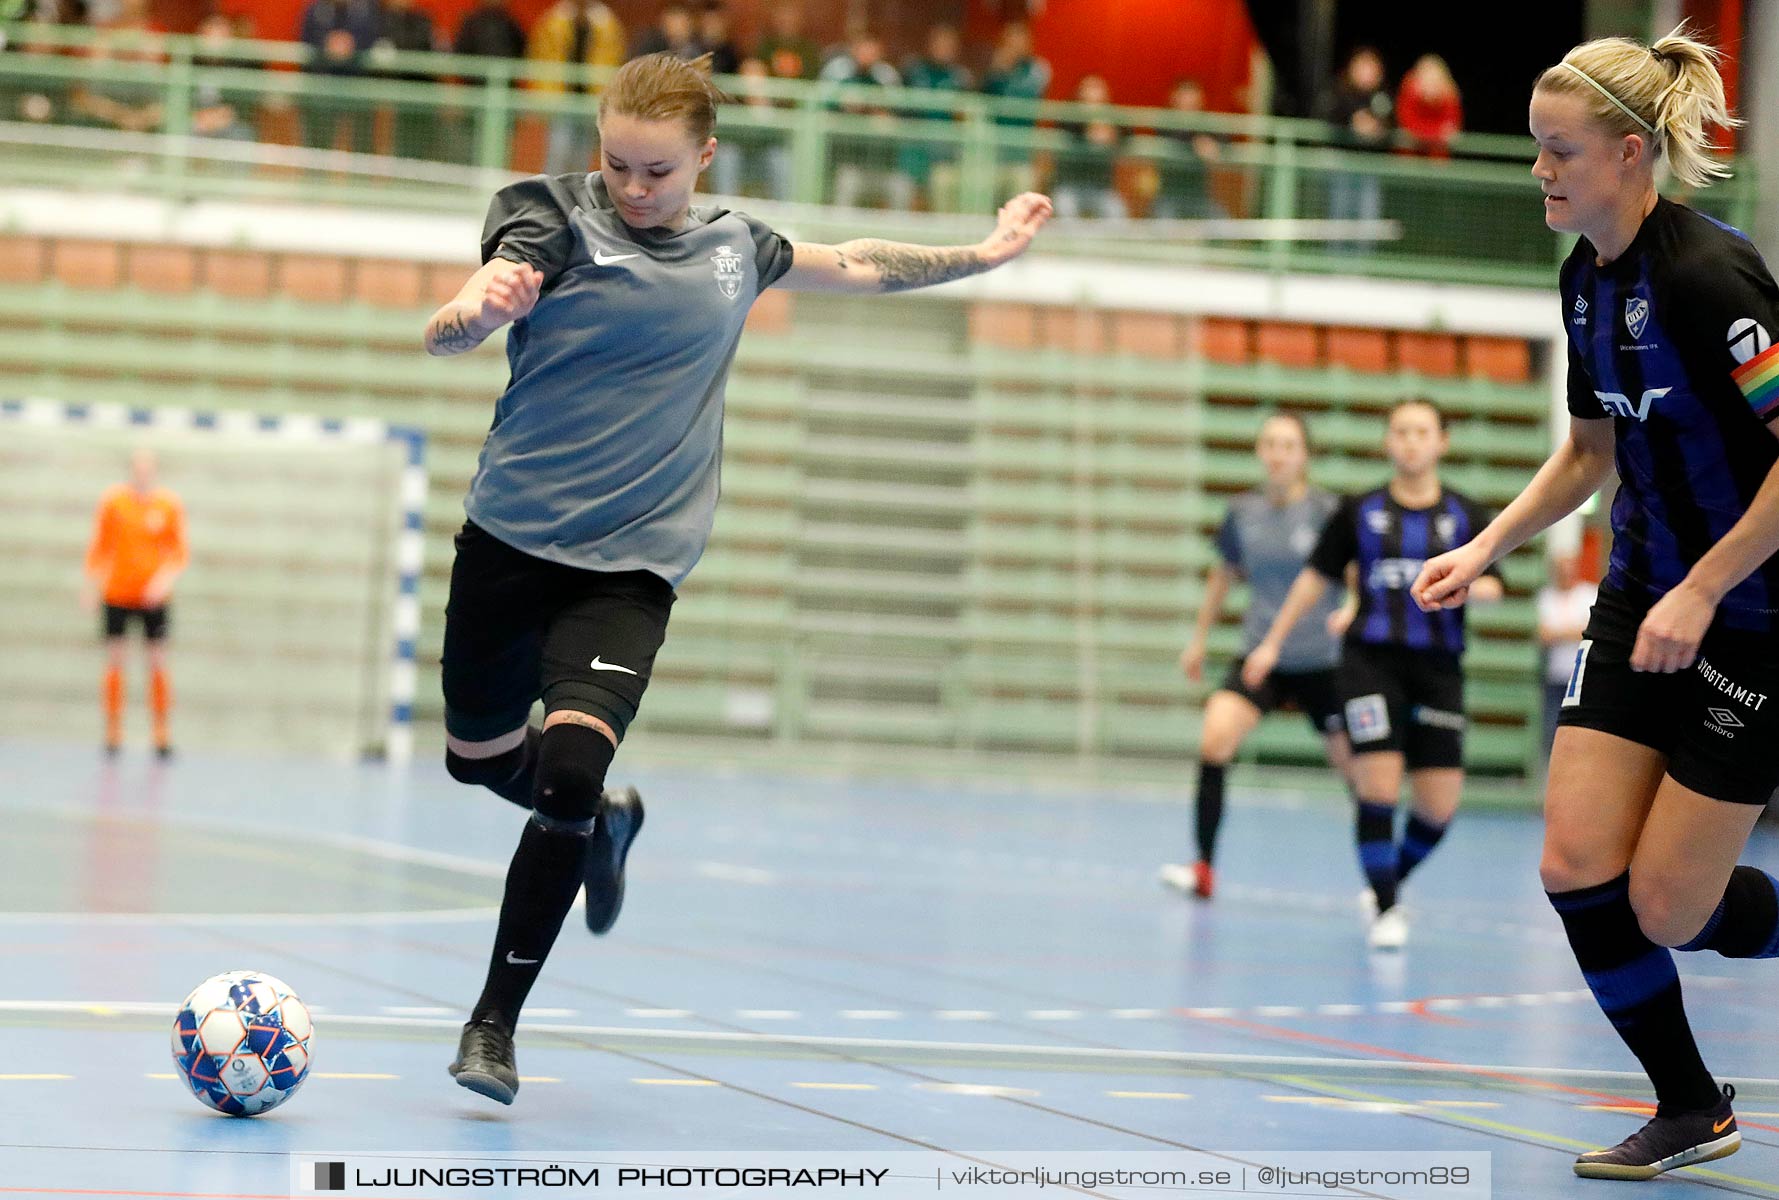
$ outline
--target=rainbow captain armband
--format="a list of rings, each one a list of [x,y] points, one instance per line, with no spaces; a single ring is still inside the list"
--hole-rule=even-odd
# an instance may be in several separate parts
[[[1768,420],[1779,414],[1779,344],[1769,347],[1740,365],[1732,373],[1732,378],[1761,420]]]

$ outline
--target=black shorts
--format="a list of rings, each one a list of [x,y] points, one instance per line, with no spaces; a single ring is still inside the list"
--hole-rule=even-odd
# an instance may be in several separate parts
[[[1240,677],[1246,659],[1238,659],[1230,668],[1219,689],[1241,696],[1265,715],[1288,703],[1304,714],[1318,734],[1339,733],[1343,726],[1335,670],[1331,668],[1299,672],[1273,671],[1258,689],[1249,689]]]
[[[1768,804],[1779,781],[1779,651],[1774,635],[1726,629],[1717,620],[1708,628],[1693,666],[1676,673],[1635,672],[1628,665],[1647,605],[1616,590],[1600,590],[1563,697],[1557,724],[1598,730],[1651,748],[1668,757],[1667,774],[1681,785],[1717,800],[1758,805]]]
[[[146,641],[163,641],[167,634],[169,610],[166,604],[150,608],[117,606],[105,603],[102,615],[102,633],[105,638],[118,638],[126,636],[129,624],[134,620],[140,622]]]
[[[1462,669],[1457,657],[1448,653],[1393,646],[1378,646],[1348,641],[1337,674],[1349,741],[1355,754],[1389,751],[1403,754],[1408,769],[1462,767],[1465,718]]]
[[[648,571],[596,572],[554,563],[516,550],[472,523],[458,532],[446,616],[442,668],[447,733],[464,740],[485,741],[520,728],[527,722],[533,702],[542,697],[547,711],[573,710],[604,720],[621,739],[635,716],[665,634],[675,593],[664,579]]]

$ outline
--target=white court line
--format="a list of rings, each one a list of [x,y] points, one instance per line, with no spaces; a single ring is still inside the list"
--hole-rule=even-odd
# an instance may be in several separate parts
[[[779,882],[779,876],[771,871],[747,866],[710,861],[703,861],[695,864],[694,869],[698,875],[712,879],[758,886],[770,886]]]
[[[447,924],[481,922],[498,915],[498,905],[480,907],[427,910],[395,910],[379,912],[267,913],[137,913],[0,912],[0,926],[121,927],[186,926],[233,927],[263,925],[327,928]]]
[[[1647,1094],[1648,1080],[1641,1072],[1521,1065],[1430,1063],[1384,1059],[1353,1059],[921,1040],[568,1025],[548,1026],[551,1037],[582,1037],[602,1048],[668,1044],[682,1051],[776,1048],[793,1053],[912,1055],[918,1057],[966,1055],[991,1062],[1017,1063],[1030,1069],[1033,1062],[1109,1070],[1148,1069],[1303,1075],[1313,1077],[1396,1082],[1473,1081],[1480,1077],[1496,1084],[1516,1076],[1541,1083],[1558,1083],[1626,1095]],[[172,1003],[0,1000],[0,1012],[56,1012],[91,1015],[95,1008],[171,1017],[178,1006]],[[442,1038],[455,1036],[460,1026],[456,1019],[333,1014],[328,1025],[436,1031]],[[1738,1079],[1738,1094],[1751,1101],[1779,1099],[1779,1078]]]

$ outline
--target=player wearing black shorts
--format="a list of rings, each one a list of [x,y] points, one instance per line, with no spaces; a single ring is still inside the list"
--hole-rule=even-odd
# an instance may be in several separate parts
[[[1195,800],[1196,862],[1164,864],[1160,876],[1164,884],[1205,900],[1214,895],[1214,849],[1223,817],[1225,772],[1241,745],[1268,712],[1288,704],[1301,711],[1324,741],[1331,766],[1344,773],[1347,754],[1335,684],[1338,639],[1351,610],[1336,607],[1339,597],[1332,592],[1289,633],[1278,670],[1256,689],[1241,680],[1242,661],[1269,627],[1337,499],[1308,481],[1310,450],[1307,425],[1297,414],[1277,413],[1264,420],[1255,449],[1266,474],[1266,486],[1231,499],[1217,542],[1220,559],[1207,575],[1204,601],[1180,665],[1194,683],[1202,679],[1208,633],[1235,578],[1246,580],[1251,591],[1243,622],[1243,656],[1232,663],[1220,687],[1207,698],[1200,737],[1198,786]]]
[[[1486,565],[1577,508],[1618,469],[1611,560],[1564,696],[1545,797],[1546,831],[1540,873],[1585,978],[1611,1024],[1648,1073],[1658,1098],[1654,1118],[1617,1146],[1580,1156],[1577,1175],[1633,1180],[1733,1153],[1740,1143],[1729,1087],[1719,1088],[1692,1038],[1671,948],[1742,958],[1779,957],[1779,888],[1768,873],[1736,862],[1779,777],[1779,442],[1771,421],[1779,414],[1779,290],[1758,253],[1739,232],[1657,195],[1656,170],[1664,162],[1688,186],[1702,186],[1723,169],[1709,157],[1705,130],[1731,123],[1713,51],[1678,32],[1649,46],[1612,38],[1581,45],[1537,81],[1529,114],[1549,226],[1582,235],[1561,272],[1562,313],[1569,335],[1569,436],[1527,487],[1471,545],[1429,562],[1414,592],[1426,609],[1458,602]]]
[[[795,244],[744,213],[691,204],[693,189],[715,152],[716,92],[708,64],[656,53],[619,68],[598,99],[601,170],[520,180],[495,194],[484,228],[481,269],[429,320],[424,341],[430,354],[462,354],[505,325],[511,378],[499,401],[465,505],[468,521],[457,539],[444,638],[446,765],[454,779],[483,786],[531,811],[511,863],[486,979],[449,1070],[460,1086],[508,1104],[518,1091],[512,1031],[577,893],[585,889],[587,925],[602,934],[619,915],[626,855],[643,819],[639,796],[605,791],[606,772],[646,690],[678,586],[706,548],[717,500],[725,383],[749,308],[765,288],[861,293],[909,290],[981,273],[1021,255],[1051,213],[1048,199],[1027,193],[1002,207],[994,232],[976,247],[923,247],[865,239],[837,245]],[[541,697],[546,711],[542,729],[528,725],[530,707]]]
[[[1357,566],[1358,610],[1346,632],[1337,682],[1352,756],[1349,775],[1357,807],[1355,827],[1359,858],[1375,908],[1368,939],[1375,949],[1398,949],[1407,938],[1406,918],[1396,903],[1400,883],[1423,862],[1444,835],[1458,807],[1462,793],[1465,714],[1461,660],[1465,642],[1464,610],[1427,614],[1419,610],[1407,592],[1426,559],[1467,542],[1483,524],[1481,511],[1466,497],[1441,485],[1436,467],[1448,443],[1443,415],[1428,401],[1408,401],[1390,412],[1385,447],[1395,470],[1389,485],[1344,501],[1327,524],[1270,631],[1247,659],[1243,678],[1258,687],[1272,672],[1285,630],[1352,566]],[[1395,818],[1404,772],[1409,776],[1413,804],[1399,843],[1395,831]],[[1496,574],[1472,587],[1470,598],[1486,602],[1500,597],[1502,584]]]

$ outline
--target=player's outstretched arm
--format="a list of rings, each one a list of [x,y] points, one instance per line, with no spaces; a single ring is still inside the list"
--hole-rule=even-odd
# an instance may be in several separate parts
[[[793,291],[836,292],[871,294],[905,291],[944,283],[989,271],[1021,255],[1053,213],[1049,198],[1035,193],[1024,193],[1001,207],[994,232],[975,246],[933,247],[866,238],[833,245],[795,243],[792,265],[777,285]]]
[[[1487,567],[1580,506],[1601,487],[1614,468],[1615,431],[1611,420],[1572,418],[1569,435],[1521,493],[1468,544],[1428,560],[1411,588],[1411,596],[1424,611],[1456,607],[1469,599],[1474,585],[1486,585],[1480,576]],[[1499,599],[1487,586],[1477,599]]]
[[[535,306],[544,280],[543,273],[530,266],[498,257],[490,260],[469,279],[455,298],[438,309],[427,324],[424,341],[427,352],[435,356],[452,356],[472,350],[504,324],[526,317]]]

